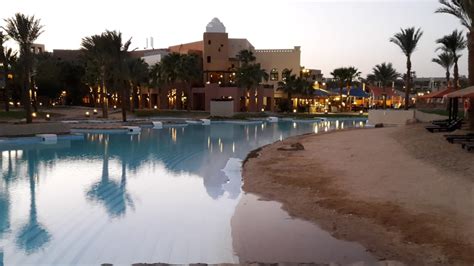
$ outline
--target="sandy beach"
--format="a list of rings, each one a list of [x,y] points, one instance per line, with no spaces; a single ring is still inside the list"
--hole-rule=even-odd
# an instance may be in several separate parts
[[[318,135],[308,135],[292,138],[267,146],[256,152],[257,157],[248,159],[243,168],[244,191],[257,194],[264,200],[275,200],[283,203],[282,207],[292,216],[312,221],[337,238],[360,243],[379,260],[392,260],[410,264],[458,264],[473,265],[474,259],[474,153],[468,153],[455,144],[448,144],[440,134],[430,134],[420,124],[402,127],[350,130]],[[304,150],[291,151],[285,150],[295,143],[302,143]]]

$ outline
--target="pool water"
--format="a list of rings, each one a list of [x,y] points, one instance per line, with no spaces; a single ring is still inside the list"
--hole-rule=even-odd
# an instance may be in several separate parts
[[[118,134],[86,134],[83,140],[62,140],[53,144],[33,143],[17,144],[8,146],[0,144],[0,264],[11,265],[97,264],[106,263],[122,264],[158,262],[167,263],[239,263],[239,257],[233,243],[231,220],[242,197],[240,168],[241,162],[250,150],[292,136],[312,132],[316,133],[343,128],[364,126],[365,120],[333,120],[329,122],[291,122],[236,124],[226,123],[214,123],[210,126],[194,125],[170,127],[159,129],[144,129],[138,135]]]

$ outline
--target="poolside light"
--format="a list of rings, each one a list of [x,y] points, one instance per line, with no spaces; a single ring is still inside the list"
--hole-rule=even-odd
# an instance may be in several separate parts
[[[49,121],[50,119],[50,114],[46,114],[46,116],[45,120]]]
[[[39,104],[39,106],[42,106],[43,105],[41,101]]]
[[[113,108],[116,109],[117,107],[118,106],[114,105]]]
[[[153,107],[155,110],[158,109],[156,104],[155,106],[154,104],[154,107]]]
[[[93,109],[93,113],[94,115],[98,114],[98,113],[97,109]],[[89,113],[88,111],[87,113]]]
[[[264,112],[265,110],[266,109],[262,108],[261,111]]]
[[[52,104],[53,108],[55,105],[54,101]]]
[[[293,109],[293,113],[296,113],[298,111],[295,109]]]
[[[363,110],[360,110],[359,113],[361,115],[363,115]]]
[[[18,107],[20,104],[20,102],[17,102]]]
[[[12,107],[14,104],[14,103],[10,101],[9,103]]]
[[[33,118],[36,118],[37,116],[36,112],[33,112],[32,115]]]
[[[326,114],[328,114],[328,109],[325,109],[324,112]]]
[[[90,117],[90,113],[87,111],[86,110],[85,115],[86,117]]]

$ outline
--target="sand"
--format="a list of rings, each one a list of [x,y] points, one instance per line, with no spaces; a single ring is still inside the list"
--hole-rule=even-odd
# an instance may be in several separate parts
[[[264,147],[245,163],[243,170],[244,191],[257,194],[265,200],[275,200],[283,203],[283,208],[292,216],[306,219],[314,222],[337,238],[360,243],[380,260],[396,260],[410,265],[419,264],[460,264],[473,265],[474,258],[474,154],[462,150],[459,145],[446,143],[441,134],[428,133],[420,124],[402,127],[351,130],[319,135],[310,135],[295,137]],[[304,146],[304,150],[289,151],[279,149],[298,142]]]

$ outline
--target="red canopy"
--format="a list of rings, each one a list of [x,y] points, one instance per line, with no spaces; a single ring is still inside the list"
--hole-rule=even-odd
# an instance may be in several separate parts
[[[469,98],[474,97],[474,86],[473,86],[460,90],[458,90],[454,92],[447,94],[446,97],[451,98]]]
[[[449,87],[442,90],[436,92],[432,92],[432,93],[425,95],[417,97],[419,98],[442,98],[447,94],[454,92],[454,88],[450,87]]]
[[[386,94],[387,98],[391,99],[390,98],[399,96],[393,88],[389,87],[388,86],[385,90],[385,92],[382,88],[373,86],[375,87],[370,87],[370,91],[373,97],[382,97],[383,94]]]

